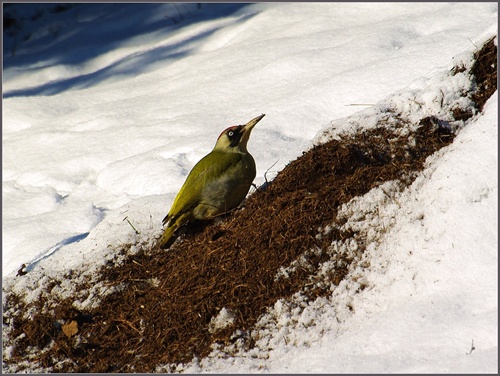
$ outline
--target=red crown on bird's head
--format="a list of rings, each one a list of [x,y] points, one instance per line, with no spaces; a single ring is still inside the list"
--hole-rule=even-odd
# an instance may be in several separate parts
[[[225,134],[229,136],[227,137],[231,137],[231,135],[229,135],[229,131],[239,132],[238,131],[243,127],[240,125],[235,125],[237,126],[232,126],[227,128],[223,131],[221,133],[218,137],[219,140],[221,136]]]

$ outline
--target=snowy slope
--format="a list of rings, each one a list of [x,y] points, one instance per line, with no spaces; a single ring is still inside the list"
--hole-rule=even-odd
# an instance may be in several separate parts
[[[16,57],[5,57],[3,132],[4,256],[3,273],[10,273],[24,263],[46,254],[57,244],[85,234],[97,225],[107,213],[138,197],[161,194],[152,220],[158,224],[192,165],[212,148],[217,136],[226,126],[242,123],[260,113],[268,113],[265,121],[254,134],[249,147],[258,162],[257,183],[263,182],[263,173],[277,161],[272,170],[277,171],[306,148],[317,131],[331,120],[359,111],[353,104],[371,104],[449,61],[454,55],[471,46],[471,40],[496,21],[496,4],[346,4],[260,4],[241,7],[223,18],[216,18],[209,4],[199,12],[209,14],[196,23],[197,12],[188,26],[166,24],[156,30],[127,38],[127,24],[121,30],[123,35],[119,43],[104,37],[97,56],[91,56],[92,46],[63,43],[78,30],[85,43],[88,34],[110,24],[113,14],[119,20],[136,12],[136,8],[116,12],[99,5],[100,12],[89,22],[92,5],[63,13],[67,26],[61,26],[61,50],[54,39],[45,50],[47,55],[18,49]],[[146,24],[156,24],[163,13],[154,6],[154,17],[137,14]],[[74,63],[66,56],[84,56]],[[24,96],[34,91],[40,95]],[[66,15],[78,11],[73,18]]]
[[[411,90],[418,80],[449,68],[453,58],[496,33],[497,3],[348,4],[268,4],[249,5],[213,4],[174,9],[171,4],[129,5],[85,4],[58,14],[47,14],[29,27],[31,38],[25,43],[16,42],[15,57],[8,54],[14,42],[7,37],[4,50],[3,113],[3,284],[19,291],[52,274],[76,267],[91,272],[111,256],[108,246],[137,241],[146,242],[159,234],[162,219],[191,167],[212,148],[218,133],[227,126],[244,123],[261,112],[267,115],[254,131],[248,147],[257,161],[257,184],[278,171],[312,145],[312,141],[332,120],[347,117],[403,88]],[[497,372],[497,345],[497,112],[496,96],[489,101],[483,115],[467,126],[451,146],[436,156],[411,188],[397,196],[397,209],[386,208],[396,224],[365,257],[373,267],[361,271],[371,287],[353,299],[354,314],[343,311],[351,292],[334,294],[328,301],[319,301],[301,314],[313,316],[315,324],[301,330],[288,322],[286,308],[274,307],[284,320],[256,353],[228,359],[212,359],[186,366],[186,371],[255,372]],[[12,278],[24,262],[30,271],[20,282]],[[138,236],[126,219],[142,232]],[[475,350],[468,354],[474,339]]]
[[[327,299],[319,299],[310,305],[289,308],[287,302],[278,302],[270,313],[262,318],[260,333],[263,337],[252,351],[239,351],[237,358],[226,357],[223,351],[214,351],[211,357],[182,369],[187,372],[255,372],[264,371],[274,373],[330,372],[339,373],[425,373],[429,372],[458,373],[489,373],[498,370],[498,309],[497,232],[498,218],[497,151],[498,125],[497,94],[488,101],[484,115],[468,125],[449,147],[445,148],[429,161],[428,166],[408,190],[391,195],[391,183],[353,202],[343,210],[348,216],[355,212],[361,220],[346,224],[368,233],[386,226],[389,230],[379,239],[371,242],[358,265]],[[375,205],[377,217],[371,216]],[[365,289],[359,292],[360,283]]]

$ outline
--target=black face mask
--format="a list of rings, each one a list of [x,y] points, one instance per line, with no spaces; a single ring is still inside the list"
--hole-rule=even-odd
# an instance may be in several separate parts
[[[234,147],[238,145],[243,134],[242,130],[243,126],[239,125],[241,126],[233,127],[226,132],[226,134],[230,141],[230,147]]]

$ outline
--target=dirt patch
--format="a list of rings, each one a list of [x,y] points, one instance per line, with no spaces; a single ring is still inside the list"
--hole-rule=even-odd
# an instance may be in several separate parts
[[[72,305],[73,299],[62,300],[43,298],[26,308],[18,296],[8,293],[6,307],[17,307],[20,313],[29,308],[35,313],[28,320],[21,313],[3,319],[13,327],[10,337],[16,339],[7,363],[16,364],[28,359],[49,370],[57,364],[57,372],[152,372],[158,364],[177,364],[208,355],[214,342],[230,343],[247,334],[262,314],[280,298],[287,298],[299,291],[311,299],[331,293],[330,287],[338,284],[345,277],[351,259],[328,250],[332,241],[346,239],[355,235],[338,230],[343,223],[336,223],[332,231],[317,236],[321,229],[336,222],[338,207],[387,181],[398,180],[408,185],[422,169],[426,158],[453,141],[454,134],[447,122],[434,117],[425,117],[409,134],[406,123],[378,124],[378,128],[316,146],[291,163],[264,189],[258,190],[247,199],[243,208],[230,213],[218,221],[189,229],[168,251],[143,249],[131,256],[128,247],[117,251],[125,261],[110,262],[100,273],[101,281],[117,290],[103,298],[98,308],[79,313]],[[494,75],[489,68],[497,47],[490,40],[476,56],[478,60],[473,68],[477,90],[471,94],[480,110],[496,85],[496,64]],[[340,260],[342,266],[332,272],[322,284],[314,283],[314,277],[321,264],[330,260]],[[214,331],[213,321],[224,307],[234,318],[226,327]],[[302,262],[288,272],[288,278],[277,278],[279,270],[291,265],[300,258]],[[456,121],[471,117],[475,109],[457,111]],[[79,290],[90,289],[84,283]],[[251,337],[247,346],[253,346]]]
[[[475,77],[475,82],[477,86],[472,98],[475,102],[478,109],[482,111],[485,103],[494,93],[497,89],[497,47],[494,42],[495,38],[491,38],[485,43],[481,49],[477,51],[474,57],[475,58],[475,62],[471,70],[471,74]]]

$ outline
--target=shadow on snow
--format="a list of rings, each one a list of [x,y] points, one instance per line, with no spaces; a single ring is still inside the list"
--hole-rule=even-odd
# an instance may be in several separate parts
[[[9,57],[4,57],[4,71],[8,69],[26,71],[46,68],[52,66],[79,65],[115,49],[119,48],[127,39],[151,32],[162,32],[167,37],[172,33],[192,24],[219,18],[227,17],[250,4],[210,4],[210,8],[202,8],[195,13],[190,13],[189,18],[184,18],[175,25],[168,19],[148,23],[147,19],[159,12],[162,4],[111,4],[117,7],[110,16],[109,12],[101,21],[101,26],[88,25],[69,31],[64,35],[59,36],[57,43],[53,43],[40,53],[33,53]],[[57,94],[67,90],[88,88],[106,80],[126,75],[135,75],[149,71],[156,65],[167,60],[178,59],[188,55],[193,49],[190,44],[208,37],[225,26],[215,26],[182,41],[146,51],[137,52],[124,57],[93,72],[73,77],[52,81],[36,86],[4,92],[3,99],[14,97],[44,95],[48,96]],[[241,22],[254,15],[248,15],[240,18],[237,22]],[[88,6],[99,6],[103,4],[81,4]],[[34,51],[38,47],[31,45]],[[68,54],[68,49],[75,49]],[[123,19],[124,23],[116,21]]]
[[[49,257],[53,254],[59,250],[64,246],[74,243],[78,242],[86,238],[89,234],[89,232],[69,237],[63,240],[52,247],[41,253],[44,255],[40,257],[31,262],[24,268],[26,273],[30,271],[41,261]]]

